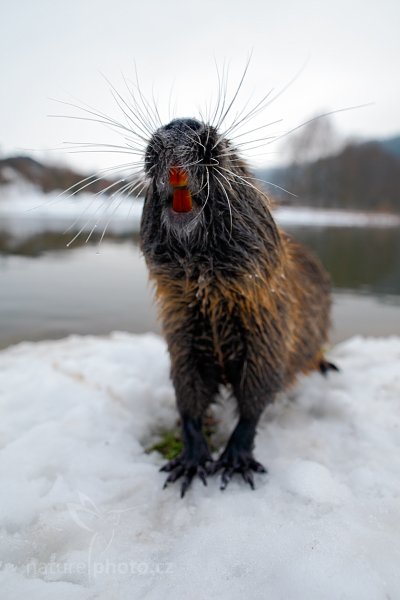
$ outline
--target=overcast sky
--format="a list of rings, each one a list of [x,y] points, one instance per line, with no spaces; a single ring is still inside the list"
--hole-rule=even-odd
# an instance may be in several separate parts
[[[236,85],[251,49],[253,54],[247,78],[236,104],[239,110],[250,97],[257,100],[272,88],[279,91],[307,63],[300,76],[249,128],[255,127],[282,118],[274,132],[279,134],[319,112],[372,102],[374,106],[336,115],[334,124],[343,135],[362,137],[383,137],[400,133],[400,2],[396,0],[337,2],[280,0],[276,3],[268,0],[131,1],[125,0],[16,0],[2,1],[0,29],[1,83],[0,108],[0,149],[3,154],[35,148],[37,157],[55,160],[71,160],[85,168],[106,165],[111,158],[100,154],[68,155],[44,150],[60,146],[64,142],[116,142],[108,130],[95,123],[49,118],[48,114],[80,114],[55,103],[50,98],[89,104],[122,121],[102,73],[122,92],[124,87],[122,72],[128,79],[134,77],[134,62],[138,68],[141,86],[146,96],[151,97],[153,88],[161,113],[167,115],[171,91],[180,116],[197,116],[199,107],[216,100],[218,88],[214,59],[221,66],[224,60],[230,61],[229,82],[232,90]],[[276,162],[278,146],[270,145],[265,148],[265,161]]]

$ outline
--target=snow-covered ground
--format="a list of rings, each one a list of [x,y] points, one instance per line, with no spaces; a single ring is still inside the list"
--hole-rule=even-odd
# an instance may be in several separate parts
[[[119,196],[98,197],[92,194],[82,194],[69,197],[64,194],[53,193],[45,195],[31,185],[23,185],[0,189],[0,226],[16,237],[24,237],[47,231],[62,232],[69,228],[74,235],[79,229],[88,234],[93,228],[100,234],[106,229],[109,233],[120,234],[139,231],[143,199],[132,200]],[[281,225],[345,227],[395,227],[400,226],[400,216],[396,215],[337,210],[322,210],[305,207],[279,207],[274,210],[274,216]]]
[[[329,355],[342,369],[325,379],[316,373],[302,380],[263,415],[257,439],[256,457],[269,467],[268,475],[258,476],[254,492],[238,478],[222,493],[214,476],[205,488],[197,481],[182,501],[177,486],[162,490],[164,477],[158,470],[163,461],[158,454],[144,451],[177,421],[173,393],[168,377],[169,361],[164,342],[155,335],[136,336],[117,332],[108,337],[72,337],[55,342],[23,343],[0,352],[0,468],[2,487],[0,498],[0,587],[3,600],[76,600],[189,599],[354,600],[396,600],[400,595],[400,338],[354,338],[334,348]],[[218,420],[217,444],[225,441],[234,421],[233,405],[226,399],[213,409]]]

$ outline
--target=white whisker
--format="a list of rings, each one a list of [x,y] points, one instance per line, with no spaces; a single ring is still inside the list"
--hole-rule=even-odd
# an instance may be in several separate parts
[[[227,200],[228,210],[229,208],[230,222],[230,226],[229,241],[231,240],[233,228],[233,221],[231,204],[227,193],[224,186],[219,179],[217,174],[214,173],[216,181],[217,181],[221,188]]]

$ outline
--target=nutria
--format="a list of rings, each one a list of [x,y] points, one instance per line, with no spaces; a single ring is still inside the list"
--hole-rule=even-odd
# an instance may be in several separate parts
[[[165,485],[182,477],[181,492],[182,497],[196,474],[205,484],[207,475],[222,469],[222,488],[226,487],[233,473],[239,473],[250,486],[254,487],[253,472],[265,472],[264,467],[252,456],[257,423],[265,407],[272,402],[277,394],[292,384],[297,374],[319,369],[323,372],[335,367],[322,358],[330,321],[330,279],[317,259],[278,227],[273,218],[266,193],[255,184],[248,167],[232,143],[213,126],[194,119],[175,119],[168,124],[157,129],[150,139],[145,156],[145,171],[149,184],[145,199],[141,225],[141,245],[151,278],[155,285],[161,319],[171,359],[171,374],[182,426],[183,450],[179,456],[165,465],[162,470],[169,472]],[[218,393],[220,385],[228,385],[237,401],[239,420],[221,456],[213,462],[202,429],[202,420],[208,407]]]

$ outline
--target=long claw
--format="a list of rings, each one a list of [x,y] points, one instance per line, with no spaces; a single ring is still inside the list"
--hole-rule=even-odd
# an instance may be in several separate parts
[[[188,473],[187,473],[184,478],[181,485],[181,491],[180,496],[181,494],[181,498],[183,498],[192,481],[194,474]]]
[[[180,465],[176,467],[174,471],[170,472],[170,473],[165,482],[163,487],[166,488],[169,483],[173,483],[174,482],[183,474],[185,470],[183,466]]]
[[[253,490],[255,489],[254,478],[251,471],[249,470],[247,470],[242,472],[242,476],[245,482],[248,483]]]
[[[175,458],[164,465],[159,469],[161,473],[162,472],[169,472],[176,468],[180,463],[178,458]]]
[[[229,483],[231,478],[234,471],[234,467],[228,467],[224,469],[224,470],[221,477],[221,484],[220,489],[222,490],[226,489],[226,488]]]
[[[202,482],[204,486],[207,486],[207,481],[206,477],[207,471],[201,466],[199,466],[197,472],[198,475]]]
[[[252,470],[258,473],[266,473],[268,472],[266,468],[260,463],[257,461],[253,459],[252,460],[249,465]]]

